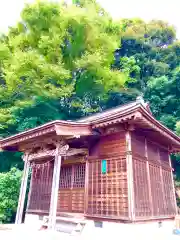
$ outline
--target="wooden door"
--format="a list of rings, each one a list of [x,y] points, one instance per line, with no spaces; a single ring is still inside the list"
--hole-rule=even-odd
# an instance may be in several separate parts
[[[80,164],[68,165],[62,166],[61,170],[60,181],[59,193],[58,200],[58,212],[76,212],[83,213],[84,211],[84,202],[85,182],[85,165],[86,164],[82,163]]]

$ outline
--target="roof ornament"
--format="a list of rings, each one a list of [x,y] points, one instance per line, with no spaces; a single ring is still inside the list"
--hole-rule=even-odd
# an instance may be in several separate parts
[[[143,100],[143,95],[141,95],[137,97],[136,100],[137,103],[141,103],[144,107],[146,105],[144,99]]]
[[[136,102],[141,104],[151,115],[153,115],[150,109],[149,102],[145,102],[143,98],[143,94],[142,94],[136,98]]]

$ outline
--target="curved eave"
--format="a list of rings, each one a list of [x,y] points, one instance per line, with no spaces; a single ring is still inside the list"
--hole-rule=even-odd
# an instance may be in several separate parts
[[[57,121],[59,120],[51,122],[40,126],[23,132],[6,138],[1,140],[0,141],[0,148],[5,151],[7,147],[10,147],[17,146],[23,143],[23,142],[27,142],[31,140],[36,139],[42,136],[48,135],[49,134],[53,134],[58,136],[67,137],[71,137],[89,135],[93,134],[91,128],[89,124],[64,121]]]
[[[132,103],[126,106],[102,114],[97,115],[93,118],[87,118],[86,120],[74,122],[72,121],[62,121],[58,120],[40,126],[4,139],[0,141],[0,149],[6,149],[9,147],[18,146],[24,142],[27,142],[33,140],[37,140],[39,137],[51,134],[52,135],[61,136],[65,138],[69,138],[92,135],[94,134],[93,129],[103,128],[107,126],[122,123],[130,123],[136,125],[140,128],[142,128],[145,130],[152,130],[158,135],[165,137],[168,143],[168,146],[172,148],[171,152],[180,152],[180,139],[177,135],[155,119],[149,110],[150,109],[146,109],[144,105],[140,103]]]
[[[142,104],[137,104],[139,105],[134,106],[131,108],[127,109],[123,112],[118,113],[110,116],[105,119],[101,118],[96,121],[94,121],[93,128],[102,128],[106,127],[110,125],[127,122],[131,123],[143,128],[144,129],[151,129],[155,131],[158,134],[166,138],[170,147],[172,148],[171,151],[174,152],[180,152],[180,137],[177,136],[174,132],[170,130],[154,118],[152,114],[143,107]]]
[[[136,120],[140,125],[140,122],[145,125],[150,127],[150,128],[154,130],[164,137],[166,137],[171,142],[170,147],[173,148],[169,150],[172,152],[180,152],[180,137],[177,135],[172,131],[165,126],[154,118],[153,115],[148,114],[148,112],[143,108],[142,107],[140,111],[141,115],[137,116]]]

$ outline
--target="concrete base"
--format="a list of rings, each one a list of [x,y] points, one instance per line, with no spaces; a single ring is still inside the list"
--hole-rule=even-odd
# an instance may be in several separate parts
[[[42,225],[43,221],[43,217],[37,214],[29,214],[29,213],[25,215],[25,224],[28,225],[29,225],[35,229],[39,229]]]
[[[88,240],[93,239],[93,240],[101,238],[106,239],[116,238],[119,239],[135,239],[140,240],[140,239],[144,240],[153,239],[166,239],[166,237],[171,236],[172,236],[172,232],[174,227],[174,221],[165,221],[160,225],[158,221],[157,222],[139,223],[134,224],[132,223],[124,223],[102,222],[102,226],[99,227],[95,226],[95,225],[94,221],[89,221],[87,225],[85,227],[82,233],[82,237],[83,236]]]
[[[174,228],[174,221],[172,220],[165,220],[160,223],[157,221],[142,223],[117,223],[105,221],[100,222],[100,221],[89,220],[85,220],[85,225],[79,237],[83,239],[90,240],[94,239],[93,240],[102,238],[105,239],[111,238],[124,239],[122,238],[129,239],[138,240],[143,239],[141,240],[147,239],[145,240],[152,239],[171,239],[172,235],[172,232]],[[25,223],[31,226],[38,228],[41,226],[43,217],[38,215],[32,214],[26,214]]]

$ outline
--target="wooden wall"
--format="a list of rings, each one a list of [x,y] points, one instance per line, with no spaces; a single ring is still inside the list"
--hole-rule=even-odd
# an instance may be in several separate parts
[[[126,137],[126,132],[122,130],[102,137],[94,145],[90,147],[90,155],[86,162],[86,180],[85,177],[85,163],[83,159],[72,160],[68,159],[64,162],[64,166],[69,167],[71,169],[68,175],[63,177],[63,169],[61,172],[60,187],[58,201],[58,212],[63,211],[84,212],[86,216],[91,217],[125,220],[133,220],[135,221],[171,217],[175,215],[176,211],[175,201],[173,189],[172,172],[167,149],[153,142],[139,132],[135,131],[131,132],[131,136],[132,152],[127,152]],[[27,211],[32,212],[49,212],[53,167],[53,162],[49,162],[39,168],[37,164],[32,170],[32,180]],[[127,179],[129,175],[129,163],[127,166],[127,153],[132,154],[133,182],[131,182],[133,197],[128,194],[130,191],[130,184],[131,179]],[[105,174],[102,170],[102,160],[106,160],[107,165]],[[76,163],[73,168],[71,163]],[[61,182],[63,178],[63,185]]]
[[[101,137],[98,143],[91,149],[90,154],[87,165],[87,185],[88,189],[86,193],[86,207],[85,212],[87,216],[94,217],[104,218],[121,219],[128,219],[128,199],[126,159],[126,149],[125,132],[120,132]],[[107,160],[107,170],[106,174],[102,173],[102,160]]]
[[[176,211],[171,173],[171,166],[170,166],[168,150],[157,144],[153,142],[149,139],[137,132],[132,132],[132,145],[133,167],[134,195],[134,203],[135,219],[148,219],[166,217],[175,215]]]
[[[84,213],[84,206],[85,198],[84,200],[85,186],[85,163],[77,162],[75,163],[77,164],[69,164],[62,166],[61,170],[60,181],[58,200],[57,212],[69,212]]]

